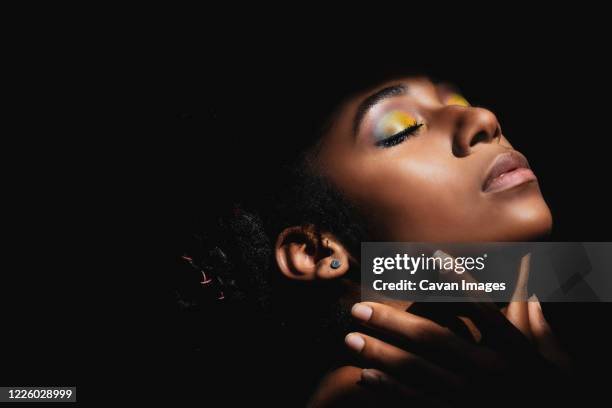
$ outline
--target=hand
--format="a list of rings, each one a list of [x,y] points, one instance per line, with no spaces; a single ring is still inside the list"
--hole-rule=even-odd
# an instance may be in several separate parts
[[[346,339],[347,345],[360,356],[366,366],[375,368],[362,371],[362,383],[386,392],[391,391],[401,396],[420,394],[439,402],[456,403],[475,402],[478,398],[483,402],[494,396],[497,404],[500,398],[507,403],[510,397],[525,396],[527,392],[543,392],[549,379],[553,384],[568,367],[568,358],[559,346],[543,314],[538,300],[534,297],[527,302],[523,300],[512,301],[505,310],[500,310],[488,299],[480,298],[470,302],[454,305],[475,323],[482,338],[480,342],[459,337],[449,329],[429,319],[381,304],[371,302],[357,303],[352,310],[353,316],[362,323],[369,333],[350,333]],[[515,294],[517,299],[525,299],[527,277],[529,272],[529,256],[521,260]],[[465,273],[461,279],[474,279]],[[448,274],[451,280],[457,274]]]

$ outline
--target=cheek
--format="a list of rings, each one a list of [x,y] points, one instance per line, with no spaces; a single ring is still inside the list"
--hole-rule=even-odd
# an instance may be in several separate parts
[[[484,196],[481,190],[483,167],[477,160],[477,155],[472,159],[458,159],[452,156],[449,149],[443,150],[434,143],[424,144],[413,143],[409,148],[396,148],[382,154],[343,154],[329,159],[323,169],[336,185],[367,214],[372,240],[389,241],[419,241],[440,242],[524,240],[550,230],[550,214],[537,186],[530,187],[523,192],[493,196]]]
[[[477,222],[479,185],[475,174],[444,155],[422,152],[422,154],[413,153],[412,158],[386,156],[385,158],[371,159],[351,172],[353,177],[361,181],[360,188],[352,191],[352,195],[369,211],[373,225],[373,229],[378,237],[390,240],[406,241],[421,240],[436,240],[457,235],[453,231],[464,231],[467,224]],[[429,157],[430,159],[418,159],[421,157]]]

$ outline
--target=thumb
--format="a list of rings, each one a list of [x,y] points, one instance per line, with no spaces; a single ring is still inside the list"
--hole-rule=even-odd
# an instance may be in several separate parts
[[[530,269],[530,262],[531,254],[527,254],[521,258],[519,267],[515,289],[512,300],[508,305],[506,312],[507,319],[528,338],[532,337],[529,320],[529,315],[527,301],[527,287]]]
[[[566,372],[570,372],[570,358],[562,348],[557,339],[554,335],[550,326],[545,319],[539,300],[535,294],[529,298],[528,304],[529,322],[534,341],[540,353],[545,359],[554,364]]]

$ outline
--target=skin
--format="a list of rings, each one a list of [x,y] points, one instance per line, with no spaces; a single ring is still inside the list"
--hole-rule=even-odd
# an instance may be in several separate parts
[[[496,156],[514,149],[502,132],[496,116],[487,109],[445,104],[446,100],[452,97],[442,88],[423,78],[405,78],[387,82],[350,98],[337,114],[333,125],[324,140],[317,162],[320,169],[348,198],[367,211],[375,238],[383,238],[390,241],[473,241],[514,241],[535,239],[548,233],[552,225],[551,213],[542,196],[537,182],[526,183],[513,189],[495,193],[485,193],[481,189],[486,172]],[[374,130],[381,118],[392,109],[408,112],[424,124],[416,135],[393,147],[381,148],[374,145]],[[399,82],[407,84],[407,94],[385,100],[371,109],[364,119],[357,135],[353,136],[352,123],[358,104],[371,92]]]
[[[494,161],[500,154],[515,151],[503,133],[495,115],[486,109],[468,106],[464,99],[444,85],[437,85],[425,78],[406,77],[387,81],[350,97],[339,107],[314,159],[315,167],[367,215],[372,240],[445,242],[480,241],[521,241],[536,240],[547,235],[552,227],[551,213],[541,194],[537,180],[530,180],[496,191],[483,191],[483,184]],[[501,311],[489,305],[476,308],[469,317],[461,317],[472,333],[472,343],[460,338],[449,329],[430,320],[405,312],[410,304],[399,302],[356,304],[352,310],[353,316],[369,328],[406,340],[447,346],[445,361],[432,361],[405,348],[361,333],[351,333],[346,340],[347,346],[363,359],[363,367],[346,366],[328,373],[311,399],[311,406],[363,405],[380,400],[380,395],[394,394],[406,399],[439,405],[440,401],[422,399],[421,392],[426,385],[413,383],[413,378],[426,378],[452,393],[463,384],[464,379],[443,363],[457,359],[470,368],[486,374],[504,367],[515,355],[530,355],[525,347],[532,347],[558,366],[566,367],[567,360],[550,331],[536,299],[529,302],[513,302]],[[311,226],[290,226],[279,235],[276,244],[276,258],[279,271],[289,279],[306,280],[341,279],[351,267],[359,267],[358,255],[349,253],[332,233],[312,234]],[[377,91],[396,84],[405,84],[406,92],[381,101],[368,110],[355,133],[354,120],[361,102]],[[494,350],[475,346],[482,331],[492,330],[500,339],[516,339],[514,350]],[[400,143],[387,147],[377,145],[385,131],[402,128],[420,123],[418,130]],[[529,266],[529,259],[517,260],[518,273]],[[341,266],[335,269],[330,267],[332,259],[341,259]],[[347,291],[354,299],[357,287]],[[313,253],[309,248],[321,248]]]

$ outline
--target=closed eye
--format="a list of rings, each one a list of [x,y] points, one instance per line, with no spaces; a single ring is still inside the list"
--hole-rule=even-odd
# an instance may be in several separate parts
[[[382,140],[377,141],[376,144],[377,147],[388,148],[400,144],[408,138],[412,136],[416,135],[417,131],[422,127],[423,123],[416,123],[410,126],[395,134],[389,137]]]

